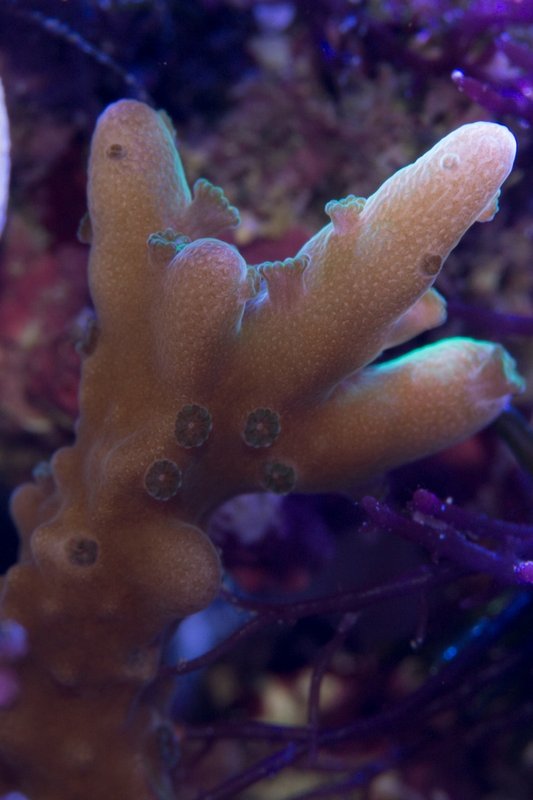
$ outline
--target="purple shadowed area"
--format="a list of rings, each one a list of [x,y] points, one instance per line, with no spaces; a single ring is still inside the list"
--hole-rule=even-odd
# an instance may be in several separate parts
[[[309,15],[317,37],[322,43],[323,59],[340,71],[362,61],[372,65],[379,61],[394,63],[412,72],[414,84],[420,86],[428,76],[450,77],[460,91],[495,115],[511,115],[525,125],[533,124],[533,73],[530,25],[533,21],[533,4],[526,2],[490,0],[461,4],[453,0],[436,2],[388,0],[377,7],[348,9],[344,3],[318,3],[310,10],[305,2],[294,4],[301,12]]]
[[[254,588],[274,586],[285,588],[302,588],[314,573],[320,572],[333,554],[332,502],[327,498],[296,496],[284,497],[266,494],[247,494],[239,497],[225,504],[215,512],[210,522],[209,532],[214,542],[222,548],[224,555],[224,565],[230,572],[237,571],[241,579],[246,575],[246,584],[253,580]],[[349,503],[336,503],[336,525],[341,525],[351,512]]]
[[[498,339],[504,336],[533,336],[533,316],[497,312],[492,309],[471,305],[452,299],[447,303],[448,318],[456,318],[466,322],[470,328],[480,334],[488,335],[492,338]]]
[[[464,570],[490,575],[504,586],[519,583],[530,583],[532,578],[530,560],[533,556],[533,527],[490,520],[482,515],[473,515],[442,502],[434,495],[424,490],[418,490],[413,497],[413,512],[411,518],[398,513],[388,506],[371,497],[364,498],[361,504],[371,520],[381,528],[417,544],[429,551],[433,560],[447,560]],[[478,541],[482,529],[488,540]],[[472,535],[477,527],[477,536]]]
[[[0,796],[0,800],[29,800],[26,795],[23,794],[19,792],[11,792],[6,795]]]
[[[0,708],[9,706],[18,695],[19,687],[15,670],[10,666],[24,657],[28,650],[27,634],[24,628],[16,622],[10,619],[0,623]]]

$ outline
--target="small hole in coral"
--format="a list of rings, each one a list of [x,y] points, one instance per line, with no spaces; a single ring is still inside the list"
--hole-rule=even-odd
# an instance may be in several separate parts
[[[118,160],[122,159],[126,157],[127,153],[126,149],[120,144],[114,143],[108,147],[106,153],[107,157],[111,159]]]
[[[441,268],[443,261],[442,257],[436,254],[425,254],[422,258],[421,265],[421,269],[424,274],[432,277],[438,274]]]
[[[177,414],[175,426],[175,435],[176,439],[181,446],[188,448],[199,447],[206,441],[209,436],[212,429],[212,417],[208,410],[203,406],[196,404],[185,404]]]
[[[296,473],[293,467],[281,462],[270,462],[265,465],[264,472],[264,485],[267,490],[279,494],[288,494],[293,490],[296,482]]]
[[[280,417],[276,412],[268,408],[257,408],[248,415],[243,433],[243,438],[246,444],[253,448],[269,447],[275,442],[281,432]]]
[[[69,561],[76,566],[90,566],[96,562],[98,555],[98,543],[92,539],[86,538],[73,538],[67,542],[67,550]]]
[[[166,501],[175,496],[182,483],[182,476],[181,471],[175,462],[167,459],[161,459],[153,462],[145,474],[144,481],[144,485],[147,492],[150,496],[157,500]]]

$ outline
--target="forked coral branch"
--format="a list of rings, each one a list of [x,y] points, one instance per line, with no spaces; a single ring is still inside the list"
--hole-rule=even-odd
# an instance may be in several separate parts
[[[29,651],[18,667],[21,693],[0,718],[0,790],[20,790],[33,800],[173,797],[173,735],[168,708],[173,677],[160,670],[164,650],[180,619],[209,604],[219,590],[221,568],[217,552],[201,529],[213,509],[226,499],[243,492],[352,492],[358,481],[390,467],[416,459],[466,437],[492,421],[523,384],[510,357],[500,345],[464,339],[450,339],[386,363],[371,364],[385,350],[444,320],[444,301],[432,287],[446,257],[473,222],[492,219],[501,185],[512,167],[516,143],[506,127],[480,122],[455,130],[419,160],[394,175],[366,202],[351,196],[326,206],[331,221],[291,259],[250,268],[233,245],[211,237],[238,218],[221,191],[203,181],[190,193],[167,117],[136,101],[120,101],[103,112],[94,135],[89,166],[89,216],[83,223],[83,238],[91,242],[89,281],[97,317],[82,347],[84,359],[76,442],[54,454],[51,465],[13,495],[12,510],[21,538],[20,560],[5,577],[1,613],[27,630]]]

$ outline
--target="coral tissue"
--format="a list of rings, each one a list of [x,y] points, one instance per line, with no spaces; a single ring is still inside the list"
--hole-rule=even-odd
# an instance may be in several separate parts
[[[218,555],[201,529],[213,508],[238,492],[352,491],[359,480],[462,439],[490,422],[522,384],[511,359],[499,345],[463,339],[447,340],[392,361],[370,365],[383,351],[443,321],[444,299],[431,287],[450,251],[473,222],[489,220],[496,211],[499,188],[511,169],[516,143],[506,127],[478,122],[455,130],[418,161],[395,174],[368,200],[352,196],[327,204],[330,222],[291,259],[251,267],[233,246],[213,237],[239,219],[220,190],[201,180],[189,191],[167,118],[136,101],[120,101],[103,112],[94,135],[89,166],[88,213],[80,235],[91,244],[89,281],[96,314],[79,346],[84,358],[76,442],[61,451],[13,496],[12,510],[21,538],[20,560],[4,578],[1,613],[28,632],[28,652],[17,667],[21,691],[0,714],[0,790],[20,790],[32,800],[90,800],[173,797],[171,774],[175,761],[174,735],[167,713],[170,688],[157,677],[164,649],[179,619],[207,605],[217,593],[221,571]]]

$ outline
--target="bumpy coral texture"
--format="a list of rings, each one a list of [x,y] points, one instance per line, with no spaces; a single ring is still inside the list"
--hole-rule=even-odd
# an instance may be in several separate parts
[[[293,259],[250,268],[232,245],[211,237],[239,220],[220,190],[201,180],[190,194],[167,119],[141,103],[121,100],[103,113],[93,140],[89,173],[89,216],[81,226],[82,237],[91,241],[90,285],[97,315],[80,347],[84,355],[79,422],[74,446],[57,451],[49,469],[42,469],[13,496],[12,511],[22,539],[20,560],[4,579],[2,615],[28,630],[29,651],[19,666],[20,695],[0,716],[0,790],[20,790],[33,800],[99,800],[174,797],[170,775],[176,759],[167,713],[169,687],[156,678],[164,648],[179,619],[207,605],[217,593],[221,572],[218,556],[200,527],[216,505],[239,492],[352,491],[359,480],[457,441],[486,425],[522,385],[509,356],[497,345],[462,339],[447,340],[391,362],[368,366],[383,350],[443,321],[444,300],[431,287],[447,254],[474,221],[492,218],[499,188],[511,168],[516,145],[504,127],[481,122],[458,129],[412,165],[396,174],[365,202],[353,196],[327,204],[330,221]]]

